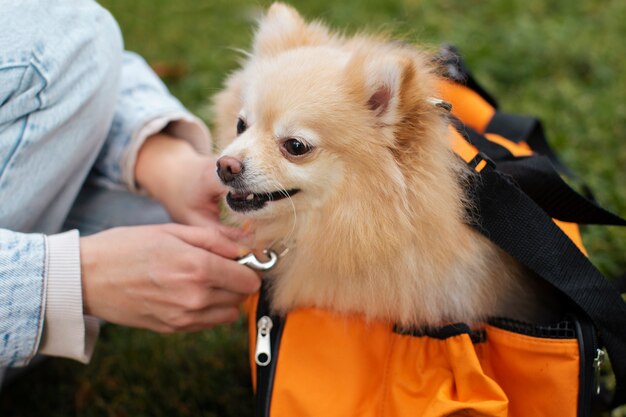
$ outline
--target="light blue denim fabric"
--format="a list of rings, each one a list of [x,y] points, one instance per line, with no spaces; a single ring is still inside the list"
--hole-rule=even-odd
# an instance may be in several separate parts
[[[110,14],[94,2],[86,0],[0,0],[0,367],[26,364],[37,350],[43,324],[42,318],[45,307],[46,252],[44,235],[60,232],[71,208],[88,175],[105,177],[110,184],[121,184],[120,158],[135,131],[152,118],[165,114],[184,111],[180,103],[170,96],[162,83],[141,58],[133,54],[125,54],[118,26]]]
[[[94,173],[99,179],[106,178],[109,184],[122,185],[120,161],[123,154],[133,133],[155,118],[172,114],[189,114],[179,101],[168,93],[167,87],[152,71],[144,60],[137,54],[130,52],[124,52],[120,88],[115,110],[115,116],[109,132],[109,139],[105,143],[96,163]]]
[[[0,229],[0,301],[0,355],[3,365],[11,366],[16,365],[22,365],[36,353],[36,348],[43,319],[41,306],[43,302],[42,283],[44,279],[45,263],[45,255],[44,238],[40,235],[31,235],[11,232]],[[19,281],[8,277],[20,277]]]

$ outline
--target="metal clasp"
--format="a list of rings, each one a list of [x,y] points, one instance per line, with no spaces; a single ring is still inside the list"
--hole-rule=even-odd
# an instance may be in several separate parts
[[[251,253],[240,258],[239,258],[237,262],[242,265],[248,266],[250,268],[257,271],[267,271],[273,268],[276,264],[278,260],[278,255],[273,250],[269,249],[262,252],[268,257],[268,261],[260,261],[253,252]]]

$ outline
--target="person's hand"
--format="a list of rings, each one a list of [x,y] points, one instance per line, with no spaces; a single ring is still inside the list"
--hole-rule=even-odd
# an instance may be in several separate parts
[[[118,324],[149,329],[160,332],[191,331],[206,329],[215,325],[234,321],[239,315],[238,306],[246,296],[257,291],[260,285],[260,278],[256,273],[232,260],[239,255],[239,247],[234,239],[240,231],[223,226],[211,227],[197,227],[169,224],[165,225],[138,226],[112,229],[80,239],[84,313]]]
[[[159,133],[148,138],[140,150],[137,159],[135,170],[135,176],[137,183],[164,206],[174,221],[178,223],[201,226],[215,225],[219,218],[219,200],[226,191],[219,181],[216,174],[216,160],[214,156],[199,155],[187,141],[175,138],[163,133]]]

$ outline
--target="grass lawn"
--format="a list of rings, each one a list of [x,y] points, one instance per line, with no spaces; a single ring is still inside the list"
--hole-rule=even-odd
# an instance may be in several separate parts
[[[502,109],[539,116],[544,122],[549,139],[564,161],[590,185],[601,205],[626,217],[626,56],[623,45],[626,35],[626,3],[622,0],[589,1],[583,0],[517,0],[501,1],[403,0],[366,1],[348,0],[320,0],[313,2],[299,0],[291,2],[308,18],[320,18],[348,32],[363,29],[391,31],[406,40],[436,45],[446,41],[459,47],[478,79],[499,99]],[[27,374],[0,394],[0,415],[6,417],[129,416],[252,416],[252,400],[246,358],[246,339],[242,323],[196,334],[165,336],[113,326],[105,327],[90,366],[55,358]],[[141,53],[164,78],[171,90],[189,108],[208,120],[207,99],[218,90],[225,74],[236,66],[239,56],[235,48],[248,48],[252,32],[251,18],[269,2],[236,0],[102,0],[120,23],[128,49]],[[609,277],[626,270],[626,230],[593,226],[584,229],[584,239],[594,263]]]

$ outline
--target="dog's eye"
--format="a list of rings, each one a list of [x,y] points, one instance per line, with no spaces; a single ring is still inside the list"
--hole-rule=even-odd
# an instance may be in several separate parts
[[[246,123],[242,118],[238,118],[237,125],[237,135],[239,135],[243,133],[247,128],[247,124]]]
[[[299,156],[303,155],[307,153],[311,150],[310,146],[297,139],[293,138],[289,138],[283,142],[283,147],[285,151],[289,154],[293,156]]]

